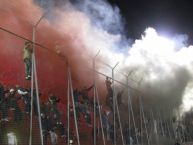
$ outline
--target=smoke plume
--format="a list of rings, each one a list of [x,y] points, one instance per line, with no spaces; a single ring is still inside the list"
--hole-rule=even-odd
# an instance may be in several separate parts
[[[187,35],[177,35],[173,38],[169,38],[161,36],[152,28],[147,28],[140,39],[131,44],[129,40],[124,37],[124,22],[117,7],[113,7],[104,0],[84,0],[80,2],[76,0],[63,2],[59,0],[55,1],[50,0],[48,1],[41,0],[35,2],[31,0],[21,0],[17,1],[11,0],[0,0],[0,26],[25,37],[31,39],[32,31],[32,25],[35,24],[44,13],[44,17],[37,28],[37,42],[49,48],[53,53],[38,47],[39,53],[37,57],[40,83],[40,87],[44,90],[58,91],[63,95],[63,87],[67,84],[61,81],[65,81],[65,64],[63,60],[59,59],[58,55],[62,55],[68,58],[73,74],[73,79],[77,82],[78,86],[91,84],[93,80],[92,73],[86,67],[92,67],[92,59],[99,49],[100,53],[97,59],[97,69],[109,75],[111,70],[101,62],[104,62],[113,67],[119,61],[119,65],[116,70],[116,78],[125,81],[119,71],[126,73],[133,72],[129,78],[133,80],[141,80],[139,84],[130,81],[130,85],[141,91],[141,95],[144,99],[144,103],[150,108],[160,109],[164,107],[166,109],[179,109],[187,111],[192,107],[188,103],[192,95],[192,82],[193,71],[192,73],[193,60],[192,56],[193,50],[192,46],[186,45]],[[24,71],[22,67],[22,56],[23,40],[17,39],[9,34],[1,31],[0,34],[1,38],[0,43],[1,50],[0,57],[1,61],[5,61],[7,65],[1,65],[1,70],[3,69],[8,72],[18,71],[17,76],[24,76]],[[21,84],[26,82],[24,80],[2,77],[5,81],[9,80],[10,83],[15,83],[19,80]],[[13,62],[17,63],[13,68]]]

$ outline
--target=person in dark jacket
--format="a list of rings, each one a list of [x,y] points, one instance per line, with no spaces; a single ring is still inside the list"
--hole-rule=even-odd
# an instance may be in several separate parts
[[[4,98],[4,87],[0,82],[0,104]]]
[[[1,101],[1,107],[0,105],[2,113],[2,117],[1,121],[9,121],[8,116],[8,107],[9,109],[8,104],[8,100],[9,99],[5,98]]]
[[[16,121],[17,122],[22,120],[22,112],[18,104],[18,100],[22,98],[21,97],[16,95],[18,95],[17,89],[13,88],[9,90],[11,91],[10,92],[8,96],[9,102],[9,106],[12,111],[13,109],[14,115],[14,121]]]
[[[55,121],[56,122],[60,121],[61,116],[60,115],[59,109],[58,108],[58,104],[60,101],[60,99],[56,96],[52,94],[50,94],[49,101],[50,107],[50,111],[52,115],[52,117]]]
[[[88,94],[90,90],[95,86],[93,85],[91,86],[87,88],[88,87],[83,87],[83,88],[80,92],[81,95],[83,100],[86,102],[89,102],[89,98]]]
[[[17,92],[23,100],[23,101],[25,105],[25,113],[28,114],[30,113],[31,105],[30,90],[28,90],[24,88],[17,86],[16,85],[17,91]]]

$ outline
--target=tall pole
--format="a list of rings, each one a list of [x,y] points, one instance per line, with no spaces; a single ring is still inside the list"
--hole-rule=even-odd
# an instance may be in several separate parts
[[[34,60],[34,53],[32,53],[32,59],[31,64],[32,62],[31,68],[32,72],[31,70],[31,101],[30,105],[31,103],[30,114],[30,134],[29,141],[29,145],[32,145],[32,134],[33,120],[33,106],[34,92],[33,94],[34,86],[34,66],[33,62],[34,64],[33,58]],[[33,35],[32,41],[34,42],[35,38],[34,36],[36,35],[33,34],[32,37]],[[35,43],[31,44],[34,45],[35,45]],[[32,46],[33,48],[35,47],[33,46]],[[32,32],[34,33],[35,31]]]
[[[70,84],[69,75],[67,72],[67,141],[68,145],[71,143],[69,143],[70,137]],[[68,65],[68,60],[67,63],[67,70],[69,66]]]
[[[34,86],[33,85],[35,80],[35,85],[37,101],[36,104],[37,102],[38,112],[38,117],[40,130],[41,144],[42,145],[44,144],[43,141],[42,125],[41,121],[40,104],[39,98],[38,83],[37,75],[36,64],[36,55],[35,51],[37,50],[35,50],[36,44],[35,46],[36,40],[36,29],[41,20],[43,19],[44,15],[41,16],[41,17],[33,27],[32,39],[33,45],[32,62],[32,72],[31,89],[31,111],[30,116],[31,114],[30,119],[30,135],[29,144],[31,145],[32,143],[32,130],[33,114],[33,106],[32,108],[33,104],[34,94],[33,90]]]
[[[129,131],[129,140],[131,136],[131,115],[130,106],[130,102],[129,98],[130,94],[129,88],[127,85],[127,89],[128,101],[128,121],[129,125],[128,123]],[[127,83],[126,83],[128,86],[129,82],[129,75],[130,77],[129,73],[126,77]]]
[[[99,108],[99,114],[101,126],[102,133],[103,141],[103,145],[106,145],[105,137],[104,132],[102,120],[101,111],[100,103],[98,95],[98,91],[97,86],[95,87],[96,91],[96,96]]]
[[[173,109],[170,108],[169,112],[170,118],[170,123],[172,128],[173,138],[176,139],[176,136],[174,127],[173,122],[173,117],[172,119],[173,115]]]
[[[114,145],[116,145],[116,99],[115,90],[114,75],[114,71],[117,66],[119,63],[118,61],[116,64],[112,69],[112,77],[113,91],[113,115],[114,129]]]
[[[132,120],[134,125],[135,131],[135,133],[137,145],[139,145],[139,142],[137,134],[137,128],[136,127],[134,114],[133,109],[132,102],[130,94],[129,85],[129,76],[130,76],[132,72],[131,72],[126,76],[127,78],[127,83],[128,97],[128,104],[129,118],[129,137],[131,137],[131,130],[130,132],[131,128],[130,119],[130,114],[132,116]]]
[[[163,125],[162,119],[160,113],[161,112],[158,112],[158,116],[160,121],[161,126],[160,124],[161,128],[161,129],[163,137],[165,136]]]
[[[160,141],[158,132],[157,127],[157,121],[155,117],[154,116],[152,108],[150,111],[151,117],[152,115],[153,129],[154,131],[153,132],[155,135],[155,140],[157,145],[161,144],[159,142],[159,139]]]
[[[94,101],[93,100],[94,104],[93,103],[94,107],[93,105],[94,109],[93,107],[94,111],[94,127],[93,125],[94,131],[94,145],[96,145],[96,77],[95,66],[96,68],[95,63],[96,57],[99,55],[100,51],[100,49],[94,57],[93,60],[93,67],[94,71],[93,75],[94,85],[94,99],[93,97]]]
[[[141,145],[143,145],[143,123],[142,110],[141,97],[139,97],[139,102],[140,110],[140,114],[141,128]]]
[[[122,144],[125,145],[124,137],[123,136],[122,125],[120,115],[119,108],[117,102],[117,98],[116,100],[116,106],[118,118],[120,129],[121,134]]]
[[[146,133],[147,141],[148,145],[150,145],[149,138],[148,130],[147,129],[146,120],[144,112],[143,104],[142,100],[142,96],[141,98],[141,102],[140,100],[141,103],[141,107],[142,115],[144,123]]]
[[[69,66],[68,69],[68,77],[70,85],[70,94],[72,98],[73,111],[74,117],[75,127],[76,131],[77,141],[78,145],[80,145],[79,133],[78,128],[77,120],[76,111],[74,99],[73,89],[72,82],[71,72]]]
[[[37,99],[37,103],[38,115],[39,124],[40,130],[41,144],[42,145],[44,145],[43,136],[42,124],[41,120],[41,116],[40,103],[39,94],[38,83],[37,76],[37,72],[35,64],[36,64],[35,59],[34,60],[34,67],[35,81],[35,85],[36,91],[35,91]]]
[[[133,109],[132,102],[130,95],[128,96],[129,102],[129,103],[131,111],[132,118],[135,130],[135,134],[137,143],[137,145],[139,145],[139,141],[138,138],[136,125],[135,120]]]

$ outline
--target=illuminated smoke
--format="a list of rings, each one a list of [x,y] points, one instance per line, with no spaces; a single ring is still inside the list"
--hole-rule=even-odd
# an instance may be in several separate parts
[[[74,78],[80,86],[84,83],[88,84],[92,84],[92,76],[90,71],[85,71],[87,67],[92,67],[92,61],[90,57],[93,57],[100,48],[101,52],[98,58],[98,62],[102,61],[112,66],[119,60],[119,67],[115,70],[127,73],[133,70],[132,78],[136,80],[144,79],[141,82],[140,86],[135,85],[132,83],[129,85],[133,85],[143,92],[142,97],[143,95],[146,104],[159,109],[164,106],[167,108],[182,108],[186,110],[191,106],[186,106],[188,100],[192,97],[190,91],[192,91],[192,75],[193,57],[192,59],[193,50],[192,46],[187,46],[186,42],[187,36],[185,35],[178,35],[175,37],[170,39],[159,35],[153,28],[146,29],[141,39],[137,40],[132,44],[129,44],[130,40],[126,40],[124,34],[124,23],[120,16],[118,8],[110,6],[106,1],[100,0],[93,1],[85,0],[80,3],[74,2],[73,4],[68,1],[63,2],[59,1],[50,1],[50,3],[44,3],[45,1],[41,0],[42,8],[34,3],[32,0],[24,0],[15,1],[0,0],[0,8],[1,26],[30,39],[32,32],[31,26],[45,13],[45,16],[37,28],[37,41],[47,47],[67,57],[68,57],[73,73]],[[1,31],[1,38],[0,43],[2,56],[6,54],[12,56],[21,55],[22,52],[18,51],[22,49],[23,45],[22,41],[16,40]],[[49,68],[49,72],[61,72],[62,77],[61,66],[57,64],[58,60],[53,62],[54,68],[50,67],[48,62],[44,60],[44,67],[40,68],[43,72]],[[42,86],[47,86],[47,84],[51,83],[49,79],[51,76],[47,74],[40,73],[40,79],[49,81],[42,83]],[[45,58],[51,60],[56,58],[50,54],[41,55],[45,57],[38,58],[40,62]],[[103,65],[97,64],[99,70],[105,72],[107,67]],[[55,84],[62,84],[59,76],[51,77],[56,78]],[[123,78],[121,75],[117,73],[115,78]],[[60,87],[55,90],[58,90],[63,87]],[[19,60],[21,63],[21,59],[15,58]],[[12,48],[17,47],[17,49]]]

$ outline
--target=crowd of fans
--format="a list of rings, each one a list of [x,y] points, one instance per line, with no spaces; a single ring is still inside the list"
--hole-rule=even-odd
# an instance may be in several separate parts
[[[26,115],[30,116],[31,112],[31,104],[33,105],[33,114],[38,117],[38,111],[37,100],[36,91],[34,88],[33,92],[33,96],[34,97],[31,97],[31,90],[29,89],[23,88],[19,86],[15,86],[14,88],[7,88],[0,84],[0,103],[1,109],[0,107],[1,113],[1,117],[0,122],[3,123],[14,121],[15,123],[19,123],[25,119],[24,116]],[[40,113],[42,125],[42,130],[45,144],[47,140],[49,133],[52,141],[53,138],[57,138],[58,135],[55,132],[56,128],[59,132],[60,136],[65,138],[66,136],[65,128],[63,122],[62,124],[61,116],[61,112],[59,111],[58,104],[60,100],[57,96],[52,95],[51,93],[47,102],[41,102],[40,107]],[[13,111],[13,116],[10,115],[9,111]],[[34,98],[33,99],[32,104],[31,102],[31,98]],[[40,92],[39,96],[41,97],[42,94]],[[20,107],[24,105],[24,108]]]
[[[33,115],[38,116],[37,93],[35,89],[31,92],[31,88],[25,88],[17,85],[14,87],[7,87],[0,83],[0,108],[1,114],[0,123],[13,121],[17,124],[26,118],[23,116],[31,116],[31,106],[33,109]],[[53,142],[57,142],[58,136],[61,136],[67,142],[67,134],[66,127],[61,119],[61,113],[59,107],[58,109],[58,104],[61,100],[56,96],[51,93],[46,101],[41,101],[41,95],[43,94],[39,93],[40,103],[40,112],[42,125],[42,129],[45,145],[49,136]],[[93,133],[93,126],[91,112],[95,111],[93,110],[94,105],[94,101],[93,97],[89,96],[89,91],[93,90],[94,84],[89,87],[84,87],[81,89],[74,89],[73,94],[74,98],[77,121],[80,122],[80,116],[83,116],[88,127],[92,127],[92,135]],[[107,140],[111,140],[113,143],[113,125],[111,117],[113,110],[112,104],[113,106],[113,94],[110,80],[107,77],[106,82],[107,92],[106,101],[107,99],[106,105],[110,108],[106,110],[103,110],[101,114],[103,127]],[[99,118],[99,107],[100,107],[96,100],[95,104],[96,108],[96,117]],[[13,116],[10,116],[10,111],[13,111]],[[71,114],[73,113],[73,109],[69,109],[71,110]],[[74,136],[73,133],[71,132],[71,136]],[[30,95],[33,93],[33,96]]]

